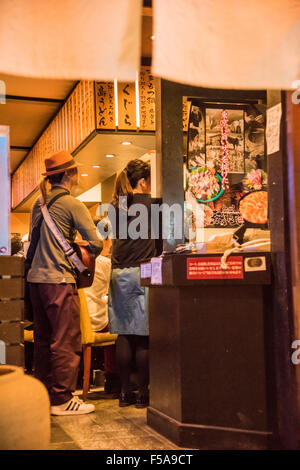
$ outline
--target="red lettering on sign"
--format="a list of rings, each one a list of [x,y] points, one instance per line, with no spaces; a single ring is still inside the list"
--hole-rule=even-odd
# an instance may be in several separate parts
[[[243,257],[239,256],[236,256],[230,259],[230,258],[226,261],[228,268],[225,270],[221,268],[221,257],[189,258],[187,260],[187,279],[244,279],[243,261]]]

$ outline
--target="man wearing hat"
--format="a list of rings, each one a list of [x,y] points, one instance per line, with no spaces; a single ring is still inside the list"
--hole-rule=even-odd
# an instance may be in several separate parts
[[[34,352],[35,376],[43,382],[47,388],[49,393],[51,406],[51,413],[55,415],[69,415],[90,413],[95,410],[94,405],[84,403],[72,394],[76,387],[81,351],[80,318],[80,306],[74,273],[74,267],[58,242],[44,221],[42,221],[39,239],[27,278],[34,315]],[[70,244],[74,242],[77,230],[81,235],[84,244],[88,244],[92,252],[98,256],[103,246],[96,233],[96,229],[91,216],[85,205],[70,194],[71,189],[78,184],[78,172],[77,165],[69,152],[62,151],[45,160],[46,171],[40,186],[41,195],[35,203],[32,209],[31,220],[31,233],[38,224],[42,217],[41,204],[51,204],[51,199],[55,200],[49,208],[50,215],[59,230]],[[46,190],[50,182],[50,191]]]

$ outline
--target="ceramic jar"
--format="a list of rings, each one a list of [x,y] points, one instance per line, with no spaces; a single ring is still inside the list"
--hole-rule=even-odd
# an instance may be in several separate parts
[[[28,375],[24,374],[23,368],[10,365],[0,365],[0,449],[5,450],[46,450],[49,448],[50,436],[50,405],[48,393],[43,384],[38,380]]]

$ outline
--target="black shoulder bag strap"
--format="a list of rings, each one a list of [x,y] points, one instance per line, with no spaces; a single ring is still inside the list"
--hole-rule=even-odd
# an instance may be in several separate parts
[[[29,245],[26,257],[25,266],[25,268],[26,274],[30,268],[33,261],[36,250],[40,237],[40,232],[42,223],[44,219],[42,213],[36,225],[32,230],[32,231],[30,239],[30,245]],[[52,198],[47,205],[47,208],[50,209],[50,208],[57,200],[63,196],[71,194],[70,193],[70,192],[66,190],[67,191],[61,192]]]

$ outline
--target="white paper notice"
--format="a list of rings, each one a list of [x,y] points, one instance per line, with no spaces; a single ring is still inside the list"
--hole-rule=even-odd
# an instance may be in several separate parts
[[[140,274],[142,279],[147,278],[151,278],[152,269],[151,268],[151,263],[145,263],[140,265]]]
[[[10,255],[11,251],[10,238],[10,209],[11,205],[10,200],[10,183],[9,160],[9,126],[0,126],[0,190],[1,212],[0,239],[0,255]]]
[[[151,271],[152,269],[151,276],[151,284],[162,284],[162,258],[152,258],[151,261]]]
[[[266,129],[267,151],[268,155],[279,151],[280,147],[280,126],[282,111],[282,107],[281,103],[280,103],[272,107],[267,110],[267,124]]]

